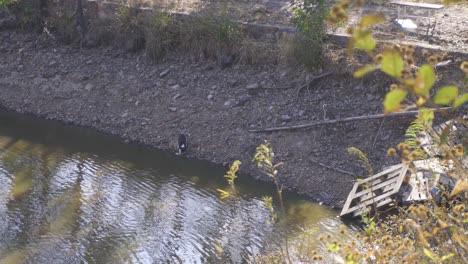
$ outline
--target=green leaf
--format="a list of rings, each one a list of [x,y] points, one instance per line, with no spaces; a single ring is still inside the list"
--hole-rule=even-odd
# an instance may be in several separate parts
[[[433,120],[434,118],[434,111],[426,108],[421,108],[419,111],[418,115],[418,119],[423,127],[427,129],[427,128],[432,127]]]
[[[333,243],[330,243],[326,244],[327,249],[331,251],[332,252],[337,252],[341,249],[340,248],[337,244]]]
[[[367,27],[375,24],[382,23],[386,21],[385,16],[382,14],[370,14],[372,15],[367,15],[363,16],[360,22],[360,27]]]
[[[382,59],[381,66],[382,71],[391,76],[395,78],[399,78],[404,68],[404,64],[403,60],[400,55],[396,52],[385,52]]]
[[[384,102],[384,109],[385,113],[392,112],[399,110],[401,106],[401,101],[405,99],[407,95],[407,91],[398,89],[387,93]]]
[[[369,73],[378,69],[378,66],[369,64],[359,69],[355,72],[354,73],[354,78],[360,78]]]
[[[461,97],[455,99],[454,104],[453,102],[453,107],[457,108],[461,106],[467,102],[468,102],[468,93],[464,93]]]
[[[458,88],[455,86],[444,86],[446,87],[442,87],[437,93],[434,98],[434,102],[437,104],[442,105],[446,105],[448,104],[455,99],[458,95]]]
[[[359,30],[355,30],[354,39],[354,47],[360,50],[363,50],[368,52],[372,51],[375,47],[376,46],[376,42],[372,37],[372,31],[368,30],[363,30],[365,31]]]
[[[420,95],[427,96],[430,90],[434,84],[436,80],[436,76],[433,68],[431,65],[425,64],[420,69],[414,85],[416,94]]]
[[[435,256],[433,254],[429,249],[425,248],[423,250],[425,255],[431,259],[431,260],[435,260]]]

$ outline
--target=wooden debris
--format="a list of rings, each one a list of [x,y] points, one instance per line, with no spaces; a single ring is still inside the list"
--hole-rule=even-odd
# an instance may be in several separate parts
[[[357,216],[369,211],[371,207],[376,208],[386,205],[392,202],[395,197],[398,193],[408,170],[407,166],[403,164],[399,164],[391,167],[375,175],[361,181],[355,183],[339,216],[349,216],[347,215]]]
[[[412,169],[410,173],[406,164],[402,164],[384,168],[384,171],[362,181],[355,183],[342,210],[340,216],[358,216],[369,211],[391,203],[397,201],[403,204],[409,204],[433,199],[438,205],[442,199],[440,194],[441,184],[446,189],[450,190],[454,188],[460,180],[449,176],[448,172],[454,169],[453,161],[450,160],[447,165],[442,164],[439,158],[432,158],[430,159],[414,161],[411,165]],[[455,131],[466,131],[466,126],[454,120],[450,120],[446,122],[419,134],[418,139],[421,143],[421,147],[432,157],[440,155],[439,144],[441,137],[445,137],[444,142],[450,146],[459,144],[460,139],[453,135]],[[468,118],[464,115],[463,119]]]
[[[374,115],[358,116],[339,119],[319,121],[299,125],[287,126],[275,127],[260,129],[249,130],[249,132],[253,132],[257,133],[262,132],[270,132],[286,130],[294,130],[313,127],[316,126],[328,124],[333,124],[347,122],[363,120],[378,119],[386,117],[410,116],[414,116],[419,113],[418,109],[413,111],[396,112],[385,114],[378,114]],[[433,109],[431,110],[438,111],[445,111],[451,109],[449,106],[445,108]]]
[[[418,139],[421,143],[421,147],[429,156],[433,157],[441,155],[439,148],[439,144],[441,136],[444,135],[448,137],[448,145],[453,146],[459,144],[458,140],[450,137],[458,131],[466,131],[468,127],[454,120],[450,120],[446,122],[432,128],[426,131],[422,132],[418,135]],[[466,117],[462,118],[465,119]]]
[[[424,172],[418,172],[410,175],[410,180],[401,187],[399,194],[403,203],[404,204],[408,204],[414,202],[424,201],[430,199],[431,197],[429,190],[429,186],[428,182],[429,180]]]

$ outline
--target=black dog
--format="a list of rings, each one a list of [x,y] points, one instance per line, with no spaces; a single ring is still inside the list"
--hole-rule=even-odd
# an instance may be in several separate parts
[[[186,152],[187,148],[186,137],[184,134],[180,134],[178,140],[178,152],[175,154],[180,155]]]

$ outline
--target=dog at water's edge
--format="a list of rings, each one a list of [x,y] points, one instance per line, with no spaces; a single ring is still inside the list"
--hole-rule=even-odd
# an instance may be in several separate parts
[[[180,134],[178,140],[178,152],[175,154],[180,155],[186,152],[187,148],[186,136],[184,134]]]

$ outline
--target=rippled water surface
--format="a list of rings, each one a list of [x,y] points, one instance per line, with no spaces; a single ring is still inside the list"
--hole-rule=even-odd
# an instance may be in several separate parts
[[[88,129],[66,126],[53,122],[39,120],[0,111],[0,263],[237,263],[248,262],[254,255],[264,252],[274,243],[273,234],[280,232],[278,227],[270,223],[270,214],[263,204],[263,195],[275,195],[273,186],[260,183],[241,176],[237,185],[238,194],[232,199],[220,200],[217,188],[228,188],[223,176],[226,169],[203,162],[190,160],[136,146],[122,144],[117,139],[97,133]],[[334,229],[339,223],[335,217],[336,213],[300,197],[289,194],[286,199],[288,225],[287,236],[294,237],[298,227]]]

